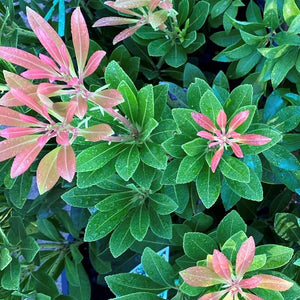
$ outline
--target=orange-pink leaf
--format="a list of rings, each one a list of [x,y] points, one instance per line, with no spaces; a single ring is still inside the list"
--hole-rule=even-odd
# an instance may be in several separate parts
[[[220,161],[224,151],[224,147],[223,146],[219,148],[215,153],[211,161],[211,169],[213,173],[214,173]]]
[[[213,132],[218,128],[216,128],[214,123],[205,115],[200,113],[191,113],[192,116],[196,123],[202,127],[203,128],[211,132]]]
[[[148,9],[152,12],[155,8],[157,8],[161,1],[162,0],[150,0],[149,3],[148,7],[150,8]]]
[[[231,147],[234,153],[237,157],[241,158],[243,157],[243,153],[240,147],[237,143],[231,142],[229,143],[228,143]]]
[[[293,285],[293,283],[283,279],[276,276],[265,274],[260,274],[258,275],[261,279],[261,281],[259,285],[257,286],[260,288],[268,289],[278,291],[285,291],[292,287]]]
[[[243,297],[248,300],[265,300],[253,294],[243,292]]]
[[[77,7],[72,14],[71,19],[71,25],[72,39],[76,56],[77,63],[79,76],[81,77],[87,58],[89,47],[89,35],[86,23],[81,12],[79,7]]]
[[[136,24],[138,25],[133,26],[122,31],[113,39],[113,45],[114,45],[123,40],[134,34],[142,25],[140,24]]]
[[[7,93],[0,98],[0,105],[2,105],[8,107],[22,106],[24,104],[18,100],[14,97],[10,91],[7,92]]]
[[[6,82],[10,88],[16,88],[28,85],[33,85],[30,81],[24,78],[17,74],[5,70],[3,71],[4,77]]]
[[[245,111],[240,112],[236,115],[234,116],[229,125],[229,132],[233,131],[243,123],[246,121],[249,115],[249,110],[245,110]]]
[[[139,8],[144,6],[148,6],[149,0],[116,0],[115,2],[115,6],[121,8],[131,9],[134,8]]]
[[[159,5],[159,7],[169,12],[172,10],[173,6],[172,2],[168,0],[166,0],[162,1]]]
[[[34,144],[36,144],[37,140],[40,136],[41,135],[29,135],[31,136],[26,136],[15,138],[5,140],[0,142],[0,161],[3,161],[10,158],[15,156],[22,151],[27,148]]]
[[[251,265],[252,264],[255,253],[255,243],[253,237],[251,236],[242,244],[237,254],[236,263],[236,274],[237,278],[241,279]]]
[[[93,93],[93,97],[91,99],[93,102],[99,105],[104,108],[111,108],[123,102],[124,102],[124,100],[121,93],[117,90],[115,89],[106,89],[108,90],[104,90],[97,92]]]
[[[265,136],[254,134],[242,134],[244,135],[240,135],[237,139],[238,142],[241,143],[251,145],[262,145],[266,144],[271,141],[271,138]]]
[[[75,101],[76,105],[76,109],[75,114],[77,116],[81,119],[84,117],[87,111],[87,106],[86,99],[84,99],[81,95],[77,94],[77,95],[71,98],[71,101]]]
[[[240,287],[243,288],[248,289],[252,289],[257,287],[261,281],[261,277],[257,276],[255,276],[253,277],[241,280],[239,284]]]
[[[213,255],[213,267],[215,272],[221,277],[229,281],[231,280],[231,271],[230,264],[228,260],[225,255],[221,252],[217,250],[214,250]]]
[[[127,8],[116,6],[114,1],[105,1],[104,4],[109,6],[114,9],[123,13],[136,16],[142,17],[141,15]]]
[[[209,268],[200,266],[194,266],[196,267],[191,267],[184,270],[179,273],[185,282],[192,286],[201,287],[207,287],[222,283],[226,282],[225,281]]]
[[[222,296],[226,293],[228,292],[225,290],[222,291],[209,293],[209,294],[204,295],[197,300],[217,300],[221,299]]]
[[[45,155],[40,162],[37,169],[37,184],[40,195],[48,191],[55,185],[59,178],[59,174],[57,170],[57,156],[60,149],[60,147],[57,147],[50,152]]]
[[[6,128],[0,131],[0,136],[4,138],[14,138],[32,134],[37,133],[38,133],[45,130],[44,128],[39,128],[21,127],[8,127],[10,128]]]
[[[87,77],[93,73],[95,72],[102,60],[106,53],[105,51],[99,50],[95,52],[94,52],[91,57],[90,57],[84,70],[82,76],[83,78]]]
[[[57,170],[60,176],[64,179],[70,182],[73,180],[75,174],[76,168],[76,159],[74,151],[71,145],[67,146],[62,146],[59,151],[57,157]]]
[[[22,151],[18,154],[16,156],[13,162],[11,169],[11,177],[14,178],[20,175],[26,171],[30,166],[36,158],[44,146],[37,143],[35,143]]]
[[[80,129],[78,133],[86,139],[94,142],[102,140],[105,137],[111,136],[114,132],[110,126],[106,124],[98,124],[85,129]]]
[[[21,73],[21,74],[24,78],[31,79],[50,79],[57,78],[60,76],[56,72],[51,70],[37,69],[31,69],[26,71]]]

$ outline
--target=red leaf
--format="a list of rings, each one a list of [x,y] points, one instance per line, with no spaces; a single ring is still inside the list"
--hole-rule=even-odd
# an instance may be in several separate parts
[[[255,243],[253,237],[251,236],[242,244],[237,254],[236,263],[236,274],[237,278],[241,279],[251,265],[252,264],[255,253]]]
[[[74,151],[70,145],[68,146],[61,146],[57,156],[57,170],[59,175],[63,178],[69,182],[71,182],[72,181],[75,174],[76,168],[76,159]]]
[[[36,143],[28,147],[18,154],[17,155],[14,160],[11,169],[11,177],[14,178],[20,175],[26,171],[30,166],[36,158],[44,146],[37,143]]]
[[[62,131],[60,131],[57,133],[56,140],[57,144],[64,145],[70,145],[69,136],[69,132],[66,130]]]
[[[108,90],[104,90],[97,92],[93,93],[93,95],[91,99],[93,102],[99,105],[104,108],[111,108],[123,102],[124,102],[124,100],[121,93],[118,90],[114,89],[106,89]]]
[[[59,174],[57,170],[57,156],[60,149],[60,147],[57,147],[50,152],[45,155],[40,162],[37,169],[37,182],[39,193],[42,194],[49,190],[55,185],[59,178]]]
[[[264,274],[260,274],[258,275],[261,279],[261,281],[259,285],[257,286],[260,288],[268,289],[278,291],[285,291],[292,287],[293,285],[293,283],[283,279],[276,276]]]
[[[72,39],[76,56],[79,77],[81,77],[87,58],[89,47],[89,35],[86,23],[81,12],[79,7],[77,7],[72,14],[71,19],[71,25]]]
[[[102,60],[106,53],[105,51],[99,50],[95,52],[94,52],[91,57],[90,57],[84,70],[82,76],[83,78],[87,77],[93,73],[95,72]]]
[[[213,267],[215,272],[221,277],[225,279],[229,282],[231,281],[231,271],[230,264],[228,260],[225,255],[221,252],[217,250],[214,250],[213,255]]]
[[[222,110],[221,109],[217,117],[217,123],[221,129],[223,134],[224,134],[227,121],[227,117],[226,113]]]
[[[201,287],[206,287],[226,282],[223,280],[225,279],[220,278],[215,272],[208,268],[200,266],[194,266],[196,267],[191,267],[184,270],[179,273],[185,282],[192,286]]]
[[[0,161],[3,161],[10,158],[15,156],[22,151],[27,148],[34,144],[36,144],[37,140],[41,135],[29,135],[31,136],[26,136],[15,138],[5,140],[0,142]]]
[[[237,143],[231,142],[229,143],[228,143],[231,147],[234,153],[237,157],[241,158],[243,157],[243,153],[240,147]]]
[[[98,124],[85,129],[81,129],[79,130],[79,134],[87,139],[87,140],[95,142],[98,141],[102,140],[105,137],[110,136],[115,133],[114,132],[110,126],[106,124]]]
[[[216,128],[214,123],[205,115],[200,113],[191,113],[192,116],[196,123],[202,127],[203,128],[211,132],[215,132]]]

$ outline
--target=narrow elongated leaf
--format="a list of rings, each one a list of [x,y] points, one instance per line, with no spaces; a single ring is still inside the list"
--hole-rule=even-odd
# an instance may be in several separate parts
[[[57,156],[59,152],[60,148],[61,147],[58,147],[53,150],[45,155],[40,162],[37,169],[37,183],[40,195],[51,189],[59,179],[59,174],[57,170]]]
[[[236,261],[236,274],[238,278],[242,278],[244,274],[244,272],[245,274],[252,263],[254,257],[255,251],[255,243],[253,237],[250,237],[243,243],[237,254]]]
[[[87,58],[89,47],[89,36],[87,26],[84,19],[79,7],[77,7],[72,14],[71,19],[71,27],[72,39],[74,47],[77,63],[79,75],[81,75],[83,71]]]
[[[42,219],[40,219],[37,220],[37,224],[39,231],[43,234],[48,238],[53,241],[62,241],[63,239],[63,238],[55,226],[49,220],[40,218]]]
[[[175,273],[170,264],[162,257],[153,251],[151,248],[148,247],[144,250],[141,261],[144,269],[148,276],[154,281],[159,284],[172,287],[174,284]]]
[[[69,182],[71,182],[72,181],[75,174],[76,168],[76,159],[74,151],[71,145],[62,145],[58,153],[57,158],[57,170],[59,175],[63,178]]]
[[[138,104],[138,122],[141,127],[144,127],[146,123],[147,123],[149,119],[154,117],[154,100],[153,87],[152,85],[148,85],[144,87],[138,92],[138,98],[137,96]]]
[[[145,204],[142,204],[136,208],[134,213],[131,218],[130,225],[130,232],[133,237],[139,241],[143,240],[148,230],[150,223],[150,219],[149,212]]]
[[[119,224],[130,209],[132,205],[133,204],[129,202],[129,203],[119,210],[112,210],[105,212],[98,212],[96,213],[90,218],[86,228],[84,239],[86,241],[95,241],[104,237],[108,234]]]

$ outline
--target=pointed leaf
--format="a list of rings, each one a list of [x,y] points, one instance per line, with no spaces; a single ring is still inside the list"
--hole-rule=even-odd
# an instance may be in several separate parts
[[[230,264],[228,260],[225,255],[221,252],[217,250],[214,250],[213,255],[213,268],[216,273],[221,277],[225,279],[226,281],[230,282],[231,280],[231,269]]]
[[[131,218],[130,227],[130,232],[135,239],[139,241],[143,240],[148,230],[150,223],[150,219],[149,212],[145,204],[141,204],[136,208],[134,213]]]
[[[61,146],[57,156],[57,170],[59,175],[63,178],[69,182],[72,182],[76,169],[76,160],[74,151],[72,147],[73,146],[67,145],[68,146],[62,145],[64,146]]]
[[[114,134],[114,132],[111,127],[107,124],[99,124],[87,128],[81,129],[79,129],[79,135],[83,136],[86,140],[95,142],[103,139]]]
[[[258,286],[260,288],[268,289],[278,291],[285,291],[292,287],[293,283],[283,279],[276,276],[264,274],[260,274],[258,275],[261,279],[261,281]]]

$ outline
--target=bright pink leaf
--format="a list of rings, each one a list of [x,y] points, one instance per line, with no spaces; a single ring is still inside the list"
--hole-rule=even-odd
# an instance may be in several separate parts
[[[11,173],[11,178],[14,178],[20,175],[25,172],[29,168],[36,158],[44,146],[37,143],[35,143],[22,151],[18,154],[16,156],[14,160],[12,165],[10,175]]]
[[[57,135],[56,136],[56,140],[57,144],[62,145],[66,145],[64,146],[70,145],[69,136],[69,132],[66,130],[62,130],[64,131],[58,131]]]
[[[84,117],[87,111],[87,106],[86,99],[85,99],[79,94],[78,94],[70,99],[72,100],[70,101],[75,101],[76,105],[77,105],[75,115],[79,117],[81,120]]]
[[[258,275],[261,279],[261,281],[259,285],[257,286],[260,288],[268,289],[278,291],[285,291],[292,287],[293,285],[293,283],[278,277],[272,275],[264,274],[260,274]]]
[[[0,124],[7,126],[18,126],[27,127],[32,126],[31,122],[27,122],[21,119],[20,117],[22,114],[16,111],[6,107],[0,107]]]
[[[159,7],[169,12],[172,10],[173,6],[172,2],[168,0],[163,0],[165,1],[161,1],[161,4],[160,2]]]
[[[93,27],[97,27],[112,26],[116,25],[133,24],[138,22],[138,20],[137,19],[133,19],[121,17],[104,17],[96,21],[93,25]]]
[[[113,45],[114,45],[123,40],[134,34],[142,25],[140,24],[136,24],[138,25],[133,26],[122,31],[116,36],[114,37],[113,41]]]
[[[220,111],[217,117],[217,123],[222,131],[223,135],[225,132],[225,131],[227,120],[227,116],[225,112],[223,111],[225,110],[220,110]]]
[[[57,160],[57,170],[60,176],[64,179],[70,182],[73,180],[75,174],[76,168],[76,159],[74,151],[70,145],[68,146],[62,146],[59,151],[58,153]]]
[[[204,295],[197,300],[217,300],[221,299],[222,296],[226,293],[228,292],[225,290],[222,291],[209,293],[209,294]]]
[[[98,124],[85,129],[80,129],[79,131],[79,135],[83,136],[86,139],[94,142],[102,140],[105,137],[111,136],[114,132],[110,126],[106,124]]]
[[[243,111],[234,116],[229,125],[228,133],[229,132],[234,131],[234,130],[247,120],[247,119],[249,115],[249,110],[244,110],[246,111]]]
[[[210,140],[214,140],[215,138],[215,136],[210,133],[206,131],[201,131],[197,133],[197,135],[203,138]]]
[[[23,67],[27,69],[41,69],[49,71],[51,71],[51,68],[42,62],[40,59],[33,55],[25,51],[16,48],[8,47],[0,47],[0,57],[10,62]]]
[[[104,108],[111,108],[123,102],[124,102],[123,96],[122,95],[118,90],[114,89],[108,89],[93,93],[93,97],[91,99],[93,102],[99,105]]]
[[[22,151],[27,148],[33,145],[34,144],[36,144],[37,140],[40,136],[41,135],[29,135],[31,136],[26,136],[15,138],[5,140],[0,142],[0,161],[3,161],[10,158],[15,156]]]
[[[237,157],[241,158],[243,157],[243,153],[240,147],[237,143],[231,142],[229,143],[228,143],[231,147],[234,153]]]
[[[223,146],[219,148],[215,153],[211,161],[211,169],[213,173],[214,173],[220,161],[224,151],[224,147]]]
[[[45,70],[41,69],[32,69],[25,71],[20,74],[25,78],[30,79],[43,79],[48,78],[46,79],[55,78],[59,78],[60,76],[59,74],[54,71]]]
[[[213,267],[215,272],[221,277],[227,280],[227,281],[231,281],[231,271],[230,264],[228,260],[225,255],[221,252],[217,250],[214,250],[213,255]]]
[[[91,57],[90,57],[84,70],[82,76],[83,78],[87,77],[93,73],[95,72],[102,60],[106,53],[105,51],[99,50],[95,52],[94,52]]]
[[[251,265],[252,264],[255,253],[255,243],[253,237],[251,236],[242,244],[237,254],[236,263],[236,274],[237,278],[241,279]]]
[[[77,7],[72,14],[71,19],[71,25],[72,39],[76,56],[77,63],[79,76],[81,77],[87,58],[89,47],[89,35],[86,23],[81,12],[79,7]]]
[[[59,71],[57,64],[55,63],[53,59],[41,53],[40,52],[39,57],[43,63],[44,63],[52,68],[57,71]]]
[[[202,127],[203,128],[211,132],[215,132],[216,128],[214,123],[205,115],[200,113],[191,113],[192,116],[196,123]]]
[[[206,287],[211,286],[217,284],[224,283],[224,279],[220,278],[215,272],[208,268],[200,266],[194,266],[196,267],[191,267],[184,270],[179,273],[185,282],[192,286],[201,287]]]
[[[40,162],[37,169],[37,182],[39,193],[42,194],[49,190],[55,185],[59,178],[59,174],[57,170],[57,158],[60,147],[57,147],[43,157]]]
[[[271,138],[265,136],[254,134],[242,134],[244,135],[240,135],[237,139],[238,142],[241,143],[251,145],[262,145],[266,144],[271,141]]]
[[[0,131],[0,136],[4,138],[14,138],[23,136],[37,133],[41,132],[45,130],[44,128],[38,128],[20,127],[8,127],[10,128],[6,128]]]
[[[252,289],[257,287],[261,281],[261,277],[257,276],[255,276],[253,277],[241,280],[239,284],[240,287],[243,288],[248,289]]]

